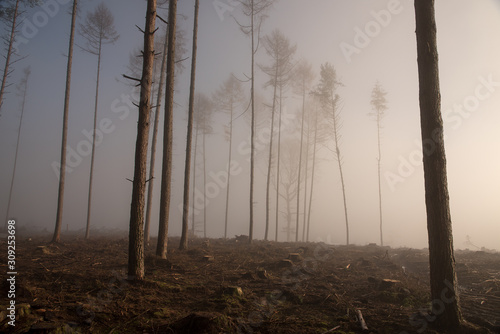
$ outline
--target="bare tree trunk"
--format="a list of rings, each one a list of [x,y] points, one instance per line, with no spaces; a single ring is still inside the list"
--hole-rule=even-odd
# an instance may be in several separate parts
[[[165,112],[163,148],[162,175],[160,201],[159,228],[156,255],[162,258],[166,258],[167,252],[167,245],[168,225],[170,206],[171,180],[172,168],[173,114],[174,76],[176,33],[177,0],[169,0],[168,34],[167,69]]]
[[[135,156],[135,163],[131,207],[130,218],[129,243],[128,280],[144,280],[144,214],[146,185],[148,144],[149,134],[149,127],[151,104],[151,91],[153,72],[154,56],[155,52],[154,47],[154,36],[156,25],[156,0],[148,0],[144,34],[143,67],[142,71],[138,126]]]
[[[203,215],[204,237],[205,238],[207,238],[207,207],[206,198],[207,200],[206,193],[206,134],[207,133],[203,132],[202,140],[203,150],[203,202],[204,206]]]
[[[59,242],[60,238],[62,221],[64,193],[65,179],[66,155],[68,120],[68,116],[70,97],[71,75],[73,50],[75,26],[78,0],[73,0],[72,16],[70,32],[69,46],[67,68],[66,82],[64,106],[63,117],[63,125],[61,149],[60,172],[59,178],[58,199],[57,208],[55,229],[52,242]]]
[[[31,71],[28,66],[25,70],[25,75],[21,81],[22,85],[21,87],[22,91],[22,95],[21,112],[19,123],[16,145],[13,170],[10,187],[9,194],[5,223],[4,229],[7,231],[7,228],[10,210],[13,188],[15,177],[17,165],[17,161],[20,137],[22,127],[22,123],[25,107],[27,93],[28,83],[29,78]]]
[[[2,83],[0,89],[0,112],[3,105],[3,97],[4,93],[7,83],[7,78],[10,74],[9,69],[11,57],[13,53],[13,44],[15,40],[16,27],[16,23],[19,12],[19,6],[20,0],[17,0],[16,3],[12,19],[12,25],[10,33],[9,43],[6,57],[4,71],[2,79]]]
[[[266,242],[268,239],[269,223],[270,189],[271,178],[272,160],[273,139],[274,133],[274,118],[275,114],[277,89],[278,66],[276,66],[274,81],[273,103],[272,106],[271,130],[270,136],[269,151],[269,156],[267,176],[266,195],[266,218],[265,237]]]
[[[380,126],[381,128],[380,119],[380,114],[378,114],[377,117],[377,127],[378,149],[378,157],[377,161],[378,171],[378,177],[379,199],[379,208],[380,230],[380,241],[382,247],[384,245],[383,240],[383,229],[382,208],[382,202],[381,181],[381,152],[380,131]]]
[[[87,219],[86,226],[86,230],[85,239],[89,239],[90,222],[91,210],[92,186],[93,180],[93,174],[95,155],[95,137],[97,121],[98,98],[99,88],[100,73],[101,53],[101,49],[102,45],[101,40],[99,41],[97,73],[96,84],[95,103],[94,118],[92,140],[91,162],[90,171],[89,181],[88,202]]]
[[[198,127],[196,127],[195,136],[195,141],[193,157],[193,191],[192,196],[193,194],[192,209],[192,229],[193,237],[195,234],[195,204],[196,184],[196,164],[197,156],[198,136]]]
[[[197,40],[199,5],[199,0],[195,0],[195,4],[194,23],[193,34],[192,57],[189,101],[188,122],[187,131],[186,150],[185,167],[183,207],[182,226],[182,231],[179,249],[187,249],[188,245],[188,237],[189,225],[188,221],[189,215],[189,191],[191,160],[192,133],[193,129],[194,98],[195,88],[196,66]]]
[[[343,198],[344,211],[346,228],[346,245],[349,245],[349,232],[348,215],[346,201],[345,185],[344,180],[342,166],[342,161],[339,144],[340,137],[339,130],[339,126],[335,106],[333,95],[331,96],[332,106],[334,131],[335,147],[336,156],[338,164],[341,183]]]
[[[297,191],[297,204],[296,227],[296,242],[298,242],[299,230],[300,196],[301,171],[302,163],[303,138],[304,127],[305,109],[305,85],[303,85],[303,92],[302,111],[301,130],[301,134],[299,154],[298,170]],[[303,226],[302,241],[304,240],[305,229],[305,225]]]
[[[280,96],[278,122],[278,131],[277,154],[277,160],[276,177],[277,181],[276,200],[276,223],[275,240],[277,243],[278,237],[279,214],[279,199],[280,177],[280,164],[281,142],[281,131],[282,109],[282,88],[280,85]],[[287,241],[289,241],[289,230],[288,228],[287,235]]]
[[[250,202],[249,225],[249,243],[252,243],[253,239],[253,235],[254,223],[253,219],[254,215],[253,209],[254,193],[254,174],[255,146],[255,105],[254,107],[255,97],[254,87],[255,79],[254,81],[255,72],[254,68],[255,64],[255,57],[256,49],[255,51],[254,30],[254,18],[255,14],[254,9],[254,0],[251,0],[251,67],[251,148],[250,171]]]
[[[303,213],[304,211],[303,218],[303,226],[306,231],[305,240],[307,243],[309,240],[309,227],[307,224],[307,214],[306,216],[307,208],[307,204],[308,182],[308,166],[309,158],[310,136],[310,122],[308,122],[307,135],[306,147],[305,158],[305,168],[304,175],[305,173],[304,184],[304,194]],[[308,116],[308,119],[310,119],[310,116]]]
[[[433,313],[437,318],[435,322],[436,326],[447,331],[456,333],[463,320],[460,309],[453,244],[452,229],[447,182],[446,162],[441,111],[441,102],[439,82],[438,57],[436,38],[436,26],[433,0],[415,0],[417,52],[418,57],[419,94],[422,139],[423,147],[423,160],[425,184],[425,196],[429,245],[430,279],[432,306]]]
[[[157,139],[158,129],[162,99],[163,99],[163,89],[166,73],[167,50],[168,44],[168,31],[166,31],[167,36],[165,36],[165,40],[162,57],[162,61],[159,85],[158,90],[154,123],[152,141],[151,147],[150,166],[148,188],[148,192],[146,208],[145,229],[145,240],[146,244],[149,244],[150,238],[150,229],[151,213],[153,193],[156,153]]]
[[[315,126],[314,124],[315,129],[314,136],[313,153],[312,164],[311,181],[311,185],[309,203],[307,222],[307,240],[309,240],[310,223],[312,202],[313,197],[314,183],[315,170],[316,162],[317,139],[318,129],[318,118],[316,114],[315,117]]]
[[[230,192],[231,161],[232,157],[232,148],[233,126],[233,107],[231,104],[230,117],[229,139],[229,149],[228,162],[227,179],[226,200],[225,217],[225,221],[224,238],[227,239],[228,221],[229,198]]]

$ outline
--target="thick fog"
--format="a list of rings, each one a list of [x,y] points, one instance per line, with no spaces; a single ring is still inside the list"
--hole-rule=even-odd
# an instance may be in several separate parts
[[[353,1],[349,0],[284,0],[275,2],[262,26],[261,38],[278,28],[297,48],[292,63],[305,59],[311,64],[315,74],[312,89],[320,82],[320,64],[331,63],[342,85],[338,89],[341,125],[340,138],[351,244],[379,243],[379,208],[377,162],[377,125],[372,116],[371,95],[377,81],[386,92],[387,106],[381,129],[381,182],[384,243],[391,246],[427,247],[427,234],[423,177],[414,10],[412,1],[402,0]],[[492,0],[445,0],[436,2],[436,13],[441,91],[450,202],[455,247],[500,249],[500,133],[500,43],[496,32],[500,31],[500,2]],[[15,218],[19,228],[25,226],[30,231],[53,231],[56,214],[63,111],[71,6],[68,0],[50,0],[45,6],[28,9],[19,28],[17,50],[22,59],[14,64],[0,118],[0,217],[5,218],[13,168],[21,101],[16,89],[26,66],[31,67],[9,218]],[[132,187],[133,167],[138,114],[136,87],[121,74],[131,75],[129,62],[141,49],[142,35],[135,25],[144,27],[145,1],[106,0],[120,37],[115,43],[103,46],[97,129],[91,228],[128,230]],[[236,22],[247,23],[236,0],[203,0],[200,5],[196,91],[210,97],[231,74],[242,81],[245,99],[235,113],[229,211],[228,237],[248,233],[249,218],[250,126],[249,96],[250,56],[250,39],[242,33]],[[68,154],[62,234],[67,230],[85,232],[97,58],[77,47],[74,52],[68,135]],[[212,120],[212,133],[206,135],[206,201],[203,205],[203,152],[201,134],[198,140],[195,199],[196,235],[203,236],[204,208],[206,212],[207,237],[223,238],[228,160],[228,145],[224,133],[229,116],[216,110]],[[346,237],[342,191],[333,139],[329,138],[318,144],[309,240],[343,245]],[[194,1],[179,1],[179,28],[184,34],[184,69],[177,72],[175,88],[173,176],[169,236],[180,235]],[[264,86],[268,78],[256,65],[257,122],[256,133],[255,238],[264,239],[269,134],[273,88]],[[283,91],[281,145],[281,182],[285,182],[297,162],[302,97],[289,86]],[[156,163],[151,234],[157,234],[164,112],[162,107]],[[270,237],[275,235],[276,164],[274,160],[271,180]],[[278,240],[286,241],[286,200],[280,196]],[[299,240],[302,236],[304,194],[310,192],[312,155],[309,151],[308,189],[301,185]],[[100,3],[82,2],[77,25]],[[272,61],[261,46],[256,55],[257,66],[270,65]],[[297,211],[295,198],[290,206],[293,228]],[[306,94],[306,108],[313,108],[312,95]],[[78,33],[75,42],[82,47],[86,43]],[[158,34],[165,28],[160,20]],[[280,191],[284,196],[285,186],[280,183]],[[326,123],[327,113],[318,121]],[[165,19],[166,9],[158,12]]]

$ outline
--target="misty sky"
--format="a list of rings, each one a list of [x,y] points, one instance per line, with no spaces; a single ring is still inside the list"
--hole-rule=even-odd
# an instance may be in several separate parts
[[[342,149],[352,243],[363,244],[379,241],[376,123],[369,117],[371,92],[377,80],[387,92],[388,107],[382,129],[382,182],[385,243],[392,246],[427,247],[427,238],[421,153],[414,10],[412,1],[382,0],[373,1],[349,0],[281,0],[275,4],[263,26],[263,36],[278,28],[298,47],[294,60],[306,59],[313,65],[318,83],[320,63],[331,62],[343,86],[337,91],[342,99]],[[500,30],[500,0],[437,0],[436,13],[441,89],[450,200],[456,248],[474,247],[466,243],[467,235],[476,246],[500,249],[500,158],[498,154],[500,147],[500,43],[497,34]],[[28,89],[10,217],[17,219],[19,226],[53,229],[55,221],[58,179],[53,166],[59,161],[67,51],[70,21],[70,0],[48,1],[56,5],[46,9],[36,8],[27,11],[19,36],[19,53],[28,58],[16,63],[0,119],[0,218],[6,213],[20,110],[15,88],[25,67],[30,65],[32,72]],[[105,131],[96,151],[93,198],[92,227],[128,229],[132,184],[125,178],[132,178],[136,134],[137,108],[132,105],[134,91],[121,76],[126,73],[130,55],[141,46],[142,35],[134,25],[144,26],[146,1],[105,0],[113,14],[120,39],[113,45],[105,45],[103,51],[98,123],[103,119]],[[197,78],[196,90],[210,96],[231,73],[243,80],[250,70],[250,40],[242,34],[231,15],[245,23],[240,6],[229,0],[200,0]],[[320,161],[316,177],[310,239],[339,244],[346,242],[340,181],[332,150],[324,147],[319,151]],[[75,47],[69,120],[68,146],[84,153],[92,128],[97,58]],[[173,191],[171,205],[170,235],[180,235],[182,189],[189,82],[189,60],[182,74],[176,78]],[[249,126],[245,115],[237,120],[233,156],[238,165],[232,188],[229,235],[248,234],[248,146]],[[90,155],[78,154],[66,178],[63,230],[85,228]],[[207,181],[217,184],[216,176],[227,170],[227,144],[224,140],[222,124],[228,119],[219,114],[215,119],[214,134],[207,139],[207,171],[211,176]],[[258,154],[256,193],[256,239],[264,237],[266,154]],[[225,192],[223,188],[214,190],[207,207],[209,237],[223,236]],[[190,54],[194,1],[182,0],[179,4],[179,26],[186,34],[187,49]],[[157,156],[152,234],[157,231],[161,160],[160,144]],[[300,99],[289,90],[283,106],[292,119],[300,107]],[[266,103],[270,100],[272,91],[263,87],[265,76],[259,70],[256,75],[258,93]],[[94,9],[100,1],[82,1],[78,23],[82,22],[87,12]],[[261,49],[257,55],[257,63],[269,64],[268,58]],[[84,45],[82,37],[77,35],[76,44]],[[280,227],[285,225],[284,217],[280,215]],[[266,110],[257,117],[268,118]],[[274,236],[274,218],[270,232]],[[280,241],[286,236],[280,230]],[[245,84],[247,94],[251,88]]]

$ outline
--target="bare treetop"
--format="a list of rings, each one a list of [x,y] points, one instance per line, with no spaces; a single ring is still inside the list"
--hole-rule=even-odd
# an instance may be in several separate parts
[[[80,25],[80,34],[86,39],[86,45],[83,49],[89,53],[97,55],[103,43],[104,44],[112,44],[116,42],[120,36],[116,31],[114,25],[114,19],[111,12],[104,3],[100,3],[96,8],[94,12],[89,12],[86,17],[85,23]]]
[[[370,114],[376,116],[377,119],[382,118],[383,114],[384,116],[384,111],[387,110],[387,102],[386,97],[387,93],[382,87],[378,81],[377,82],[372,92],[371,97],[371,105],[375,112]]]

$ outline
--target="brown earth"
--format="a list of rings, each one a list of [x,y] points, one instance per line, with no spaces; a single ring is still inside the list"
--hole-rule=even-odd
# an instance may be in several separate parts
[[[59,244],[49,244],[50,238],[46,237],[18,238],[16,246],[16,295],[17,319],[14,327],[8,325],[5,311],[9,301],[6,297],[9,286],[6,279],[2,280],[0,332],[11,333],[394,333],[439,333],[432,329],[432,316],[428,311],[430,304],[426,250],[384,248],[376,246],[332,246],[321,243],[279,243],[256,241],[250,246],[245,240],[191,239],[188,251],[177,251],[178,238],[169,239],[168,261],[154,257],[155,239],[146,250],[146,279],[138,284],[126,281],[127,251],[127,237],[96,236],[90,241],[68,236]],[[500,333],[500,253],[458,251],[456,255],[463,313],[474,333]],[[8,272],[6,260],[3,256],[0,266],[2,272]],[[364,318],[368,331],[360,328],[359,313]],[[1,241],[2,251],[6,253],[6,241]]]

